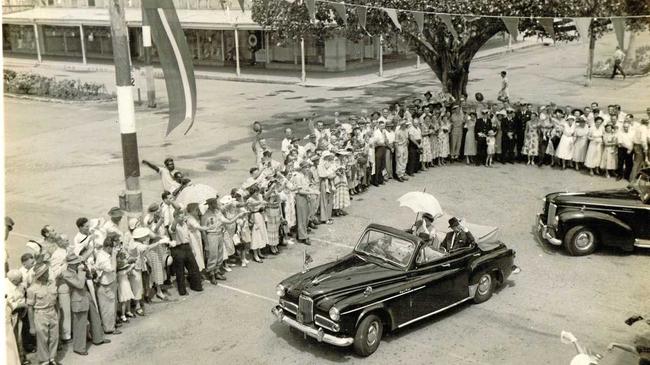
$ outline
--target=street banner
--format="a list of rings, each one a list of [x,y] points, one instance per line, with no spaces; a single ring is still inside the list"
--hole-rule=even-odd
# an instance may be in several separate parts
[[[510,36],[516,41],[518,36],[518,32],[519,18],[516,18],[504,17],[502,18],[501,18],[505,25]]]
[[[393,22],[397,29],[401,31],[401,26],[397,17],[397,13],[396,9],[390,8],[384,8],[384,10],[389,17]]]
[[[359,24],[361,28],[365,29],[366,25],[367,17],[367,8],[362,6],[356,8],[356,11],[358,19]]]
[[[591,22],[591,18],[573,18],[574,22],[579,35],[582,42],[585,43],[589,41],[589,30]]]
[[[315,0],[305,0],[305,5],[307,8],[309,14],[310,22],[314,23],[316,19],[315,17],[316,11]]]
[[[422,34],[423,33],[424,23],[424,13],[420,12],[413,12],[413,16],[418,28],[418,34]]]
[[[240,8],[243,14],[245,11],[245,0],[238,0],[240,7]]]
[[[194,73],[191,55],[184,33],[182,29],[175,9],[172,0],[143,0],[143,10],[151,28],[151,34],[157,49],[165,80],[169,103],[169,121],[166,134],[169,135],[171,131],[182,124],[187,123],[186,135],[193,125],[196,112],[196,89]]]
[[[621,50],[624,50],[625,22],[625,18],[612,18],[611,21],[616,34],[616,37],[618,42],[618,46],[619,46]]]
[[[345,25],[347,26],[347,14],[346,10],[345,5],[344,3],[332,3],[332,5],[339,16],[340,17],[341,17]]]
[[[458,39],[458,34],[454,27],[452,22],[451,20],[451,16],[447,14],[437,14],[437,15],[440,19],[446,26],[448,30],[452,35],[454,39]]]
[[[542,18],[538,20],[548,35],[554,40],[555,40],[554,24],[554,19],[552,18]]]

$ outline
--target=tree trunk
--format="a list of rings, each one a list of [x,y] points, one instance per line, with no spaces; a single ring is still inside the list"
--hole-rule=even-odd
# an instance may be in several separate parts
[[[592,31],[590,29],[590,33],[589,52],[588,59],[587,80],[587,87],[591,84],[593,69],[594,58],[595,46],[596,38]]]

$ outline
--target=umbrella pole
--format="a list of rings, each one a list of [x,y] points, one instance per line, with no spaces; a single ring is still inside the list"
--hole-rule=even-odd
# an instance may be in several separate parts
[[[415,234],[415,230],[416,230],[415,224],[418,220],[421,212],[417,212],[416,215],[415,220],[412,226],[413,228],[413,234]],[[423,193],[427,192],[426,191],[426,187],[423,188]]]

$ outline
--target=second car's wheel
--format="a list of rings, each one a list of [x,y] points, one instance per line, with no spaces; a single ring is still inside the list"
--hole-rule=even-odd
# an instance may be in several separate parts
[[[370,314],[362,320],[357,328],[353,344],[354,350],[358,355],[366,357],[375,352],[379,345],[383,334],[383,324],[380,318],[376,315]]]
[[[477,288],[474,297],[474,302],[478,304],[486,301],[490,299],[492,295],[494,290],[495,284],[494,276],[490,273],[484,273],[480,275],[477,284]]]
[[[593,253],[596,247],[597,240],[595,232],[590,227],[578,225],[568,230],[564,238],[564,245],[569,253],[574,256],[581,256]]]

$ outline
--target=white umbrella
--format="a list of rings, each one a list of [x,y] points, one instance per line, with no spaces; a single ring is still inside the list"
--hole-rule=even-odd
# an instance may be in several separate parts
[[[218,194],[216,190],[208,185],[202,184],[191,184],[183,189],[178,195],[174,201],[184,207],[191,203],[198,203],[200,208],[203,214],[207,208],[205,201],[210,198],[216,198]]]
[[[439,202],[433,195],[423,192],[410,192],[405,194],[397,200],[400,202],[400,207],[406,207],[410,208],[413,212],[418,213],[429,213],[435,217],[440,216],[444,213],[443,212]]]

